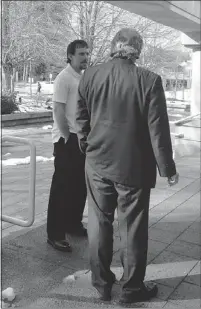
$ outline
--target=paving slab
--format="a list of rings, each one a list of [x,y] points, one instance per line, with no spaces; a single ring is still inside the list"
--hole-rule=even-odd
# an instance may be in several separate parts
[[[152,227],[158,229],[156,230],[161,230],[168,233],[174,232],[177,236],[179,235],[187,229],[194,223],[192,222],[173,222],[169,221],[166,219],[171,219],[171,217],[167,217],[169,218],[164,218],[157,222],[153,225],[152,226]]]
[[[178,184],[172,187],[169,187],[167,183],[167,179],[159,176],[158,174],[156,185],[156,189],[162,189],[168,192],[168,191],[174,193],[176,192],[174,191],[178,191],[186,187],[194,181],[194,178],[188,177],[188,175],[180,177],[179,182]]]
[[[42,225],[46,224],[47,218],[47,211],[43,212],[41,212],[41,213],[35,216],[35,219],[33,225],[30,227],[23,227],[11,224],[10,225],[8,228],[2,229],[2,235],[3,243],[9,243],[9,241],[14,239],[19,236],[22,236],[28,232],[29,232],[37,228],[42,226]],[[2,223],[6,223],[8,222],[4,222]]]
[[[152,205],[156,205],[162,202],[171,196],[175,194],[175,191],[166,189],[165,190],[162,188],[163,189],[157,188],[151,190],[150,203]]]
[[[76,269],[78,264],[81,263],[83,268],[83,266],[88,267],[88,248],[87,250],[88,244],[87,239],[85,238],[68,237],[70,242],[73,246],[73,253],[68,253],[60,252],[52,248],[46,241],[46,224],[40,227],[29,232],[22,236],[17,237],[11,240],[7,243],[3,243],[3,247],[4,246],[10,247],[18,252],[26,253],[34,257],[39,257],[40,259],[54,263],[59,266],[63,265],[72,269]]]
[[[190,306],[194,306],[194,308],[196,308],[200,307],[201,303],[200,298],[200,287],[189,283],[183,282],[182,282],[180,286],[176,289],[170,297],[169,300],[173,303],[184,306],[182,307],[185,308],[189,308],[189,304]]]
[[[10,196],[6,196],[8,197],[4,199],[4,197],[6,193],[4,190],[4,193],[2,195],[2,206],[3,210],[5,210],[6,212],[7,206],[12,206],[12,207],[16,204],[22,201],[26,201],[28,198],[28,192],[22,193],[17,193],[17,194],[14,192],[10,192]],[[9,190],[8,193],[9,195]]]
[[[192,309],[200,309],[200,306],[196,299],[195,301],[193,300],[188,301],[182,300],[183,301],[176,302],[168,301],[163,308],[166,309],[185,309],[183,308]]]
[[[152,262],[152,264],[157,264],[174,263],[178,262],[177,263],[181,262],[190,261],[195,262],[195,266],[198,262],[198,260],[197,259],[193,259],[190,257],[183,255],[182,254],[169,251],[167,246],[166,249],[161,252],[161,253],[157,255]],[[186,272],[185,273],[186,275]]]
[[[169,251],[190,257],[194,259],[200,260],[201,256],[201,246],[194,244],[181,240],[176,240],[166,249]]]
[[[122,308],[119,304],[114,302],[109,304],[97,302],[93,299],[91,297],[91,302],[90,302],[84,298],[80,298],[78,302],[78,300],[77,296],[76,298],[65,296],[56,293],[55,298],[47,297],[49,298],[40,298],[38,301],[31,305],[27,307],[27,306],[22,308],[22,307],[19,309],[58,309],[63,308],[70,309],[74,308],[77,309],[97,309],[95,308],[107,309],[111,308],[117,309]],[[124,306],[124,308],[162,308],[166,302],[156,301],[150,301],[152,302],[140,304],[138,303],[126,306]]]
[[[157,260],[154,260],[154,265],[153,263],[148,265],[147,268],[146,275],[145,279],[148,281],[153,281],[160,284],[175,288],[176,287],[182,282],[184,277],[189,273],[196,264],[198,262],[195,260],[177,262],[173,262],[157,263]]]
[[[172,221],[174,222],[175,221],[179,222],[181,219],[181,211],[177,212],[177,208],[181,207],[181,205],[185,203],[186,207],[189,205],[192,205],[193,202],[196,205],[201,205],[197,203],[199,202],[200,182],[196,180],[192,183],[186,188],[179,191],[175,194],[171,196],[155,207],[151,209],[150,210],[150,218],[151,220],[149,225],[151,226],[151,225],[155,224],[159,221],[164,218],[166,219],[167,214],[171,214],[174,210],[175,212],[175,216],[176,214],[180,215],[180,219],[179,221],[177,216],[176,219]],[[195,217],[192,211],[191,211],[190,215],[193,216],[191,222]],[[191,197],[192,201],[188,201]]]
[[[152,254],[152,256],[156,257],[159,254],[163,251],[168,247],[168,244],[164,243],[159,241],[153,240],[149,238],[148,241],[148,252]]]
[[[13,284],[17,292],[17,297],[13,305],[19,308],[32,309],[52,308],[56,309],[73,308],[120,308],[116,301],[120,293],[120,285],[116,283],[113,293],[113,299],[111,303],[104,304],[97,300],[97,295],[95,291],[90,285],[90,278],[88,258],[88,240],[67,236],[73,247],[73,253],[63,253],[55,250],[46,243],[46,228],[47,206],[49,195],[49,191],[53,170],[53,161],[45,163],[37,161],[36,178],[36,217],[33,226],[29,228],[22,228],[3,222],[2,256],[3,276],[2,284],[5,288]],[[159,294],[151,302],[132,304],[130,308],[172,308],[171,306],[178,308],[191,308],[195,309],[198,304],[198,294],[200,271],[200,245],[199,241],[200,223],[200,156],[196,154],[189,157],[185,157],[175,161],[180,175],[180,180],[177,186],[167,188],[167,179],[158,177],[156,187],[151,194],[148,264],[146,274],[146,280],[151,280],[157,283],[159,287]],[[25,209],[26,199],[24,190],[28,187],[29,165],[20,165],[18,166],[2,166],[2,176],[4,188],[3,193],[3,211],[18,216],[26,215]],[[51,131],[43,131],[41,127],[3,130],[4,132],[17,136],[27,137],[37,145],[37,155],[52,157]],[[114,252],[112,266],[120,280],[123,271],[120,262],[120,238],[118,232],[118,222],[114,221]],[[27,150],[23,147],[9,144],[3,150],[3,155],[12,151],[12,157],[23,157]],[[76,272],[82,273],[86,269],[86,275],[70,285],[63,282],[63,278]],[[87,224],[88,218],[88,207],[86,203],[83,221]]]
[[[45,289],[45,285],[50,287],[50,281],[52,282],[51,284],[55,285],[57,280],[56,276],[51,272],[54,272],[57,267],[56,265],[47,261],[25,253],[8,248],[4,247],[2,251],[2,288],[4,289],[12,285],[19,299],[27,298],[31,298],[35,294],[41,293],[41,289]],[[70,271],[70,269],[61,268],[61,278],[64,272]]]
[[[63,295],[72,300],[77,298],[79,300],[81,299],[89,302],[91,299],[91,302],[98,302],[98,294],[96,290],[92,287],[91,282],[91,273],[87,270],[83,270],[82,272],[78,272],[74,273],[74,280],[69,280],[68,282],[68,277],[64,279],[64,283],[55,289],[51,291],[51,295]],[[162,287],[161,290],[157,296],[157,298],[153,299],[152,302],[144,303],[135,303],[134,306],[137,307],[141,307],[145,308],[154,307],[154,306],[158,307],[165,304],[164,300],[165,296],[165,291]],[[121,293],[121,282],[118,282],[113,285],[112,295],[112,299],[111,306],[117,305],[118,300]],[[111,270],[115,273],[117,280],[120,280],[122,273],[122,268],[112,267]]]
[[[191,166],[191,169],[189,169],[189,165],[185,165],[179,164],[177,166],[178,173],[179,171],[180,176],[182,176],[194,179],[198,179],[200,176],[200,169],[198,165],[196,166]]]
[[[201,267],[200,260],[195,266],[189,273],[187,276],[188,277],[185,277],[184,281],[192,284],[198,285],[200,288],[201,284]]]
[[[181,234],[178,238],[178,240],[182,240],[190,243],[200,245],[201,247],[201,237],[200,233],[199,233],[196,231],[190,228],[189,228]]]
[[[158,241],[160,242],[169,244],[179,237],[180,233],[181,232],[175,232],[174,230],[170,231],[165,231],[161,229],[155,228],[155,226],[152,226],[149,230],[149,238],[153,240]]]
[[[193,231],[198,233],[199,235],[201,232],[201,225],[200,220],[201,218],[199,217],[195,219],[197,220],[196,221],[192,223],[189,227],[189,229],[192,229]]]

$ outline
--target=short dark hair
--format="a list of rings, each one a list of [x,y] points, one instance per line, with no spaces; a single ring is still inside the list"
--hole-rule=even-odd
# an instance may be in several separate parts
[[[74,55],[76,51],[77,48],[88,48],[88,45],[86,41],[82,40],[75,40],[71,42],[67,47],[67,63],[70,63],[71,61],[68,56],[69,54]]]

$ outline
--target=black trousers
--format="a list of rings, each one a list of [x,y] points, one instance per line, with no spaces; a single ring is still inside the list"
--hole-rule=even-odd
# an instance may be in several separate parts
[[[134,290],[139,289],[143,283],[146,269],[148,241],[148,220],[150,193],[150,188],[138,188],[128,187],[111,181],[100,176],[86,163],[86,180],[88,196],[88,231],[89,247],[90,265],[92,273],[92,284],[101,292],[110,287],[111,283],[112,273],[110,267],[112,261],[113,249],[113,225],[115,208],[117,208],[118,214],[119,227],[121,242],[121,260],[124,271],[122,288],[125,293]]]
[[[54,144],[54,151],[53,155],[55,156],[54,163],[55,170],[53,175],[49,199],[47,221],[47,230],[48,238],[55,240],[60,240],[65,239],[65,233],[81,225],[86,199],[86,188],[84,167],[85,163],[85,157],[81,152],[79,148],[77,136],[76,134],[71,133],[66,144],[62,137],[57,143]]]

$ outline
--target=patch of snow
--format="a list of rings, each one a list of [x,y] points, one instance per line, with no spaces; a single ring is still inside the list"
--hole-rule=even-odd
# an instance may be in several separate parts
[[[14,292],[13,288],[9,287],[3,291],[2,292],[2,298],[3,300],[12,301],[14,300],[16,296]]]
[[[23,158],[13,158],[5,160],[2,160],[2,166],[11,166],[16,165],[29,164],[30,162],[30,156]],[[40,156],[36,156],[36,162],[44,162],[53,161],[54,159],[54,157],[48,158]]]
[[[76,276],[74,275],[70,275],[68,276],[63,279],[63,283],[66,283],[71,282],[76,280]]]
[[[52,129],[52,125],[45,125],[47,126],[44,126],[41,128],[45,130]]]
[[[3,157],[7,157],[11,155],[11,153],[7,153],[3,155]]]

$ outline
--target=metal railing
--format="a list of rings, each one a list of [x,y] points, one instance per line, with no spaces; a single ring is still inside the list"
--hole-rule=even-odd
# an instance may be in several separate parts
[[[180,126],[185,124],[189,122],[199,116],[200,118],[201,114],[201,113],[197,113],[199,114],[195,114],[181,119],[176,121],[170,121],[170,123],[175,125],[176,126]],[[183,139],[185,137],[184,133],[175,133],[171,132],[173,147],[173,158],[175,158],[175,148],[177,147],[176,144],[176,139]]]
[[[176,138],[184,138],[184,134],[182,133],[175,133],[171,132],[171,135],[175,137]]]
[[[17,218],[5,215],[1,215],[1,220],[7,222],[17,225],[25,227],[28,227],[32,225],[34,221],[35,217],[35,189],[36,169],[36,147],[33,142],[29,141],[28,139],[16,137],[9,136],[5,136],[3,137],[2,138],[2,143],[5,142],[10,142],[17,143],[25,145],[29,145],[30,149],[30,171],[29,192],[28,213],[28,219],[24,220]]]
[[[196,114],[183,118],[179,120],[174,121],[170,121],[170,123],[178,126],[181,125],[185,124],[189,122],[195,118],[201,115],[201,113],[197,113],[199,114]]]

